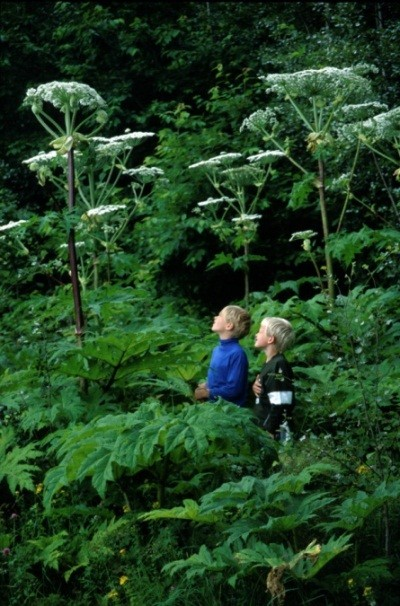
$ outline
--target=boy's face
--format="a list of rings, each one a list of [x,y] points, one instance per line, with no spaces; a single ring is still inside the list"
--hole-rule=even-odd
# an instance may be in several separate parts
[[[225,308],[219,312],[219,314],[214,317],[214,321],[212,327],[212,331],[219,334],[220,338],[226,338],[227,336],[231,336],[233,325],[231,322],[227,321]]]
[[[273,342],[273,337],[269,336],[267,336],[267,324],[262,322],[258,331],[256,335],[255,336],[255,348],[263,350],[264,349],[272,342]]]

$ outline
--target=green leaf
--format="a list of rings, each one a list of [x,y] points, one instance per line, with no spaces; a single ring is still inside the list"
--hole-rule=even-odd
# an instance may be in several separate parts
[[[18,489],[22,490],[35,491],[33,477],[40,469],[37,465],[26,462],[36,459],[43,455],[42,451],[37,450],[34,442],[22,447],[16,446],[8,450],[15,440],[15,434],[12,428],[5,427],[0,429],[0,481],[4,478],[6,479],[11,492],[13,493]]]

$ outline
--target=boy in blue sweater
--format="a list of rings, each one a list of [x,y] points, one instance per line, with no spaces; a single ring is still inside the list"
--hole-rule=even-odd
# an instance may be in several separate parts
[[[246,405],[248,386],[248,361],[246,353],[238,341],[250,332],[251,318],[247,311],[237,305],[230,305],[223,308],[219,314],[214,317],[212,331],[219,335],[219,344],[213,349],[206,382],[199,384],[194,393],[195,400],[204,400],[215,401],[218,397],[242,407]]]

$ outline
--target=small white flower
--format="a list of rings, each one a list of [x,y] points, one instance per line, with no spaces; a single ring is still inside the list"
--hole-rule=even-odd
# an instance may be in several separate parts
[[[75,248],[84,248],[86,245],[87,244],[83,241],[78,241],[76,242],[75,243]],[[68,244],[66,243],[64,243],[59,246],[59,249],[66,249],[68,248]]]

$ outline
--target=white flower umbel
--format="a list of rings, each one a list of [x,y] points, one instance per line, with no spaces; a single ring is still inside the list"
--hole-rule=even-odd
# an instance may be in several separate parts
[[[263,161],[269,163],[267,162],[272,162],[279,158],[287,156],[284,152],[277,150],[269,150],[265,151],[261,151],[254,155],[248,157],[247,159],[250,163]]]
[[[392,141],[400,138],[400,107],[397,107],[387,112],[381,113],[362,122],[354,124],[350,124],[342,127],[340,132],[344,136],[357,136],[365,141],[367,140],[373,143],[377,141]]]
[[[29,165],[34,163],[41,164],[46,164],[58,157],[57,152],[55,151],[51,151],[49,152],[40,152],[36,156],[32,156],[34,157],[22,161],[22,163],[27,164]]]
[[[149,132],[132,132],[110,138],[98,137],[93,137],[92,140],[95,144],[95,148],[99,155],[111,156],[115,156],[123,152],[131,149],[135,145],[143,139],[151,137],[155,135],[155,133]]]
[[[42,110],[43,102],[48,102],[58,109],[65,112],[68,106],[73,111],[80,106],[84,106],[92,110],[98,110],[106,107],[106,102],[95,90],[86,84],[75,82],[66,82],[54,81],[49,83],[43,84],[35,88],[28,89],[23,104],[31,106],[34,112]]]
[[[208,168],[218,166],[222,166],[242,157],[242,154],[238,153],[233,153],[223,152],[218,156],[214,157],[207,160],[201,161],[198,162],[189,166],[190,169],[197,168]]]
[[[241,216],[233,218],[232,219],[233,222],[240,222],[242,223],[255,221],[262,218],[262,215],[258,214],[242,214]]]
[[[204,207],[206,206],[213,205],[225,202],[232,203],[236,200],[227,197],[215,198],[211,198],[211,197],[206,200],[198,203],[198,206]]]
[[[274,130],[278,125],[278,121],[275,112],[271,109],[268,108],[264,110],[258,110],[245,119],[242,124],[240,128],[240,133],[246,129],[253,132],[258,132],[266,130]]]
[[[312,230],[303,230],[305,231],[294,232],[291,236],[289,240],[289,241],[300,240],[308,239],[317,235],[317,233]]]
[[[23,102],[23,106],[31,108],[37,120],[53,138],[52,145],[60,155],[68,152],[81,142],[86,141],[88,136],[93,135],[101,129],[107,120],[106,103],[102,97],[91,87],[85,84],[77,82],[65,82],[53,81],[28,90]],[[63,114],[62,124],[44,107],[50,104]],[[91,122],[90,131],[83,134],[81,128]],[[82,110],[85,115],[78,120],[78,115]]]
[[[375,114],[379,112],[385,112],[389,109],[387,105],[379,102],[367,102],[369,103],[351,104],[346,105],[341,108],[341,115],[346,122],[352,122],[356,121],[365,120]]]
[[[364,102],[372,97],[372,90],[371,83],[365,78],[359,74],[360,70],[366,72],[368,65],[362,70],[356,66],[352,68],[342,68],[327,67],[320,69],[303,70],[295,73],[271,74],[259,78],[268,86],[266,93],[275,93],[284,98],[290,97],[308,99],[318,97],[335,104],[338,98],[347,98],[355,102]],[[371,65],[370,72],[374,69]]]
[[[89,209],[84,215],[90,218],[91,218],[100,216],[112,213],[122,209],[126,209],[126,205],[122,204],[120,205],[107,205],[101,206],[94,208]]]
[[[42,152],[26,160],[21,161],[23,164],[27,164],[30,170],[36,171],[42,168],[49,167],[61,166],[65,167],[67,162],[66,156],[57,154],[57,151],[51,151],[46,153]]]
[[[129,176],[138,178],[142,181],[148,182],[156,179],[165,175],[163,170],[157,167],[152,167],[142,166],[137,168],[123,170],[122,173]]]
[[[23,225],[23,224],[27,223],[27,220],[21,220],[17,221],[11,221],[8,223],[4,225],[0,225],[0,231],[7,231],[19,226]]]

